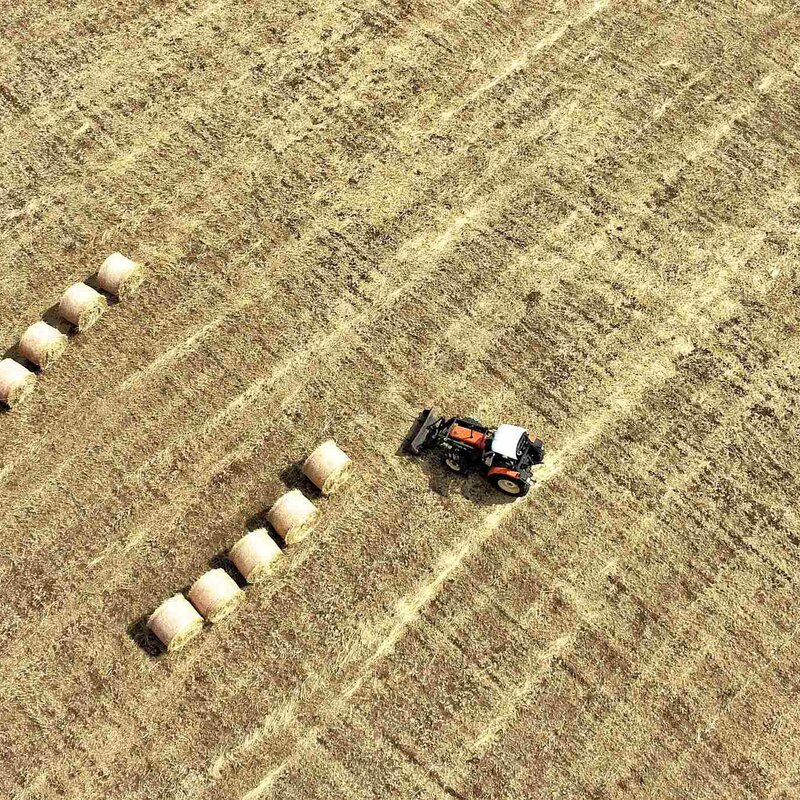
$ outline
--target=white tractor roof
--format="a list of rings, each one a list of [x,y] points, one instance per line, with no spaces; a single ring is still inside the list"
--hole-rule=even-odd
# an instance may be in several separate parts
[[[506,457],[513,459],[517,458],[518,445],[523,435],[527,434],[527,430],[521,427],[507,424],[503,424],[498,427],[493,437],[491,447],[492,451]]]

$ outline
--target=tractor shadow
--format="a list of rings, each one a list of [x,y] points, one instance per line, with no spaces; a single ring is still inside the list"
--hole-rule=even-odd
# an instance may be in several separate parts
[[[479,472],[462,475],[455,474],[446,468],[435,454],[424,454],[420,456],[414,456],[405,451],[402,446],[397,451],[398,455],[403,456],[418,464],[421,469],[427,477],[430,490],[439,496],[447,498],[459,495],[475,505],[482,506],[491,506],[506,505],[515,502],[518,498],[507,495],[493,488]]]

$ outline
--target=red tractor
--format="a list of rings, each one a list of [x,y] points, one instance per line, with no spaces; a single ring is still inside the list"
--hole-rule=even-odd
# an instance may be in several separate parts
[[[438,417],[432,409],[425,409],[418,418],[407,440],[407,449],[416,456],[426,451],[435,451],[439,453],[446,468],[458,474],[465,474],[474,471],[482,472],[493,486],[505,494],[519,497],[527,494],[530,488],[531,468],[543,462],[544,444],[540,438],[531,439],[526,429],[505,423],[495,428],[488,427],[472,418]]]

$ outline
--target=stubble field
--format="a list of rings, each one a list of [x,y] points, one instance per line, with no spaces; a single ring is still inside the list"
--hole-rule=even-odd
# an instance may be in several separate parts
[[[150,279],[136,299],[114,306],[40,378],[30,403],[0,416],[0,784],[3,797],[119,800],[307,798],[799,798],[800,792],[799,550],[800,366],[800,15],[791,2],[414,2],[49,2],[2,3],[0,66],[0,350],[11,350],[22,331],[115,249],[146,263]],[[157,604],[216,563],[286,487],[302,486],[297,463],[327,436],[334,436],[357,463],[357,477],[343,493],[318,501],[322,522],[264,585],[248,589],[242,609],[176,654],[160,655],[142,627]],[[398,447],[420,407],[433,404],[444,412],[527,426],[546,441],[547,458],[527,499],[506,504],[478,478],[450,478],[435,461],[411,460]]]

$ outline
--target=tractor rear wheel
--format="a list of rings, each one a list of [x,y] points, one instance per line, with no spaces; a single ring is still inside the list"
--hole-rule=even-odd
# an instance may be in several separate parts
[[[489,477],[490,483],[499,491],[510,496],[521,497],[528,494],[530,487],[530,482],[521,478],[515,478],[504,475],[495,475]]]

